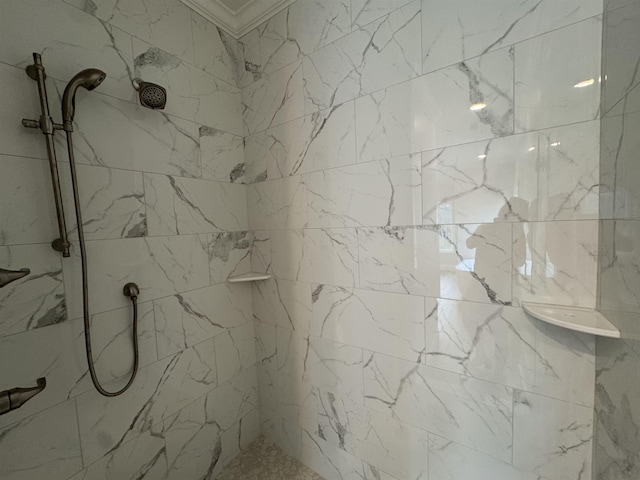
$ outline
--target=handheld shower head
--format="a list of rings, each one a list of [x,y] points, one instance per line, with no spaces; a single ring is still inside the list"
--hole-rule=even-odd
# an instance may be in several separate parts
[[[136,91],[138,91],[140,103],[144,107],[152,109],[164,109],[166,105],[167,97],[166,89],[159,85],[143,81],[136,77],[133,81],[133,85]]]
[[[90,68],[82,71],[77,74],[70,80],[65,89],[62,102],[63,122],[64,129],[67,131],[72,131],[72,124],[75,112],[75,95],[78,88],[82,87],[90,91],[96,88],[103,82],[106,77],[105,73],[98,69]]]

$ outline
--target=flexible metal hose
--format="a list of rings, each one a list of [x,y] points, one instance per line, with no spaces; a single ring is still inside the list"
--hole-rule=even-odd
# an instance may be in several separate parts
[[[134,351],[134,360],[133,371],[129,380],[123,388],[115,392],[111,392],[104,389],[100,383],[95,370],[91,342],[89,304],[88,285],[88,276],[87,261],[81,207],[79,198],[77,177],[73,144],[72,135],[71,131],[66,131],[67,143],[69,158],[75,210],[77,221],[77,225],[81,262],[83,293],[83,307],[84,331],[87,361],[92,382],[98,392],[102,395],[108,397],[114,397],[122,394],[131,386],[137,374],[139,363],[138,336],[137,334],[138,320],[137,295],[130,296],[133,309],[133,323],[132,328]]]

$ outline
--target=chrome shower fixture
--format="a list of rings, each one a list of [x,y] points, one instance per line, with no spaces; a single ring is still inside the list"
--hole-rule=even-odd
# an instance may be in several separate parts
[[[134,78],[132,82],[134,89],[138,92],[140,103],[144,107],[156,110],[157,109],[164,109],[166,105],[167,97],[166,89],[159,85],[143,81],[139,78]]]

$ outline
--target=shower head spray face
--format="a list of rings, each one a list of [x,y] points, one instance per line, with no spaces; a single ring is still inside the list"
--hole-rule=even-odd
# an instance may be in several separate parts
[[[164,109],[166,105],[167,97],[166,89],[156,84],[145,82],[137,78],[133,82],[134,88],[138,91],[140,103],[144,107],[152,109]]]

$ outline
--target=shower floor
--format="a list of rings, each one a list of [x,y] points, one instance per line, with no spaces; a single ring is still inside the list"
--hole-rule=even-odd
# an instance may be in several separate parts
[[[216,480],[326,480],[294,458],[288,455],[276,445],[267,441],[263,436],[250,445],[226,467]]]

